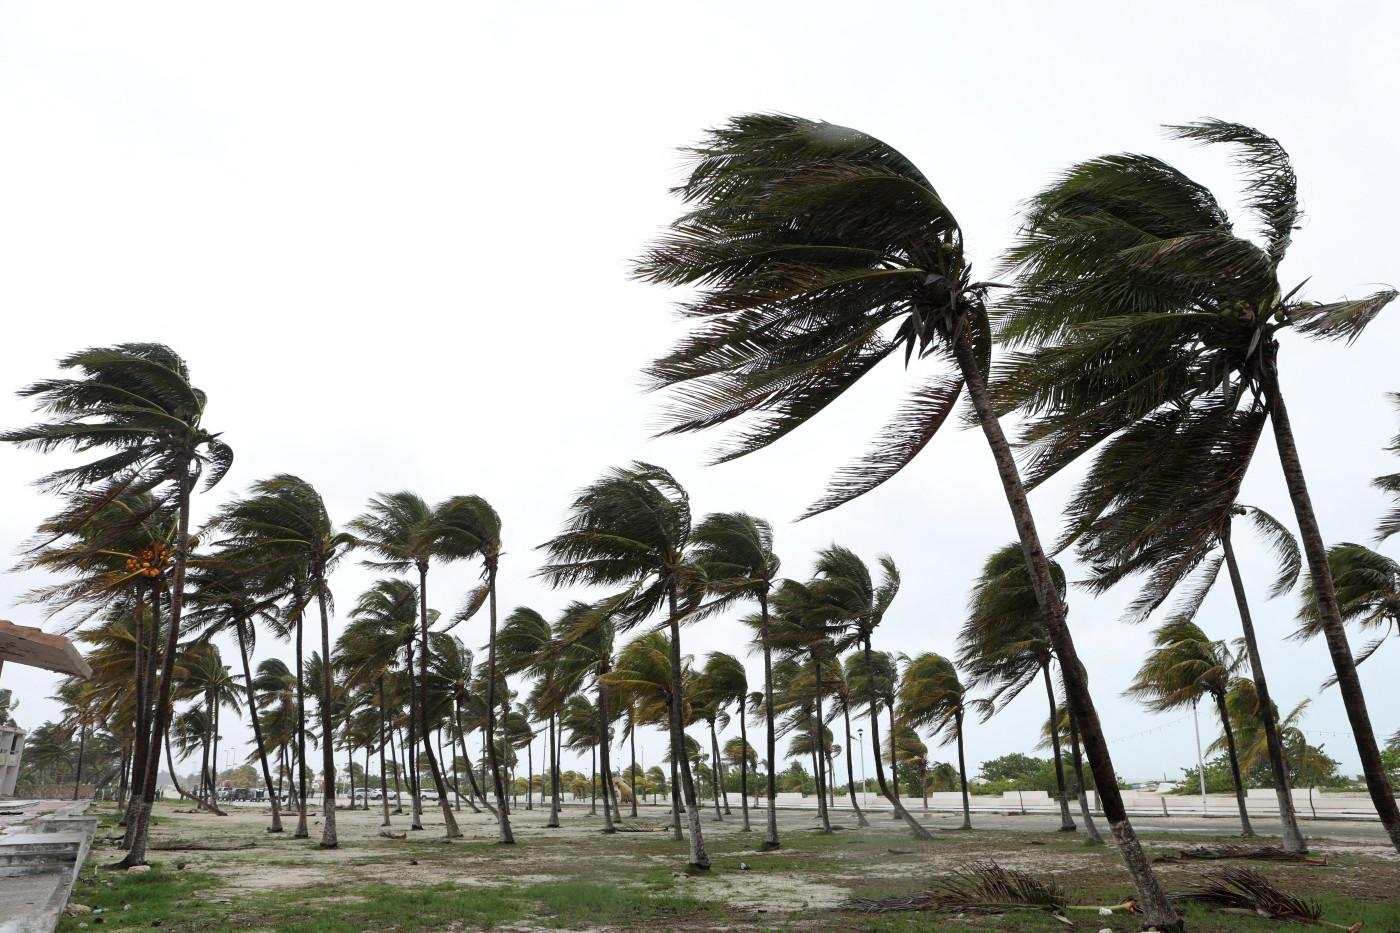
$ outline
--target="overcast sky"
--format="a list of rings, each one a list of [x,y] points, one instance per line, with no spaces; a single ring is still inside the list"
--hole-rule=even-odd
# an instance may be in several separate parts
[[[905,583],[875,642],[886,651],[952,653],[970,583],[986,556],[1015,535],[981,432],[947,432],[894,482],[830,514],[792,524],[833,471],[862,450],[915,376],[892,362],[814,422],[767,451],[721,467],[704,467],[708,439],[650,440],[660,400],[640,394],[638,370],[678,336],[668,291],[628,281],[629,262],[680,208],[667,191],[680,177],[679,148],[734,114],[772,110],[854,126],[896,145],[930,177],[961,220],[978,267],[989,270],[1015,229],[1017,205],[1073,161],[1124,150],[1163,156],[1238,205],[1225,154],[1163,139],[1158,125],[1210,116],[1251,124],[1280,139],[1293,156],[1307,215],[1281,274],[1286,288],[1311,275],[1305,295],[1319,301],[1400,284],[1391,219],[1399,215],[1396,46],[1400,9],[1389,3],[1181,2],[1166,8],[1107,3],[803,3],[272,4],[0,3],[0,314],[0,426],[28,424],[33,415],[12,390],[56,373],[55,360],[84,346],[159,340],[181,352],[210,401],[206,422],[237,450],[225,483],[196,502],[196,520],[271,473],[292,472],[317,485],[338,523],[360,514],[372,493],[411,489],[432,501],[467,492],[486,496],[505,521],[500,600],[552,614],[577,593],[546,591],[531,576],[575,492],[610,466],[641,458],[668,467],[690,491],[696,513],[742,509],[772,520],[786,574],[806,578],[816,549],[838,541],[868,558],[892,553]],[[1384,500],[1368,481],[1400,467],[1382,448],[1396,432],[1398,308],[1392,308],[1351,348],[1284,338],[1282,378],[1326,540],[1369,541]],[[1070,618],[1120,774],[1133,779],[1176,775],[1196,758],[1191,723],[1118,699],[1147,650],[1150,630],[1118,623],[1128,590],[1097,599],[1072,591]],[[1313,696],[1304,728],[1353,774],[1360,769],[1338,692],[1318,690],[1330,667],[1323,643],[1288,643],[1296,601],[1262,602],[1270,566],[1254,543],[1240,543],[1274,693],[1284,711]],[[0,449],[0,553],[13,555],[55,505],[28,485],[57,459]],[[1047,709],[1034,690],[968,736],[968,764],[1033,747]],[[1360,669],[1378,734],[1400,729],[1395,645]],[[0,683],[17,691],[23,726],[55,717],[54,675],[9,664]],[[1242,497],[1294,523],[1271,443],[1264,444]],[[721,618],[686,630],[683,649],[695,655],[743,648],[739,623]],[[0,574],[0,616],[60,630],[20,598],[40,577]],[[430,602],[449,613],[476,578],[474,566],[433,572]],[[1043,536],[1054,538],[1071,475],[1032,494]],[[1209,599],[1200,621],[1213,637],[1236,638],[1240,626],[1223,590]],[[374,576],[349,562],[331,580],[343,610]],[[484,618],[456,630],[471,648],[484,644]],[[660,760],[660,734],[643,742],[647,764]],[[258,655],[289,651],[265,638]]]

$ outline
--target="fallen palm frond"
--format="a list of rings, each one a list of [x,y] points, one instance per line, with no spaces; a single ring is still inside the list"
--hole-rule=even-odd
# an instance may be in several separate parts
[[[1323,920],[1321,907],[1317,903],[1283,891],[1263,876],[1252,869],[1230,866],[1204,878],[1202,882],[1191,882],[1186,890],[1171,892],[1167,896],[1175,902],[1190,901],[1206,904],[1222,911],[1347,929],[1352,933],[1357,933],[1363,925],[1359,923],[1349,927]]]
[[[173,840],[165,843],[148,845],[149,849],[164,851],[230,851],[250,849],[256,847],[256,843],[249,843],[223,846],[192,843],[179,840]]]
[[[615,832],[622,833],[638,833],[667,832],[666,828],[645,827],[637,824],[627,823],[614,823]]]
[[[1158,856],[1154,861],[1170,863],[1191,860],[1247,859],[1298,862],[1325,866],[1327,861],[1326,857],[1315,858],[1297,853],[1290,853],[1278,847],[1265,846],[1224,845],[1211,847],[1198,847],[1188,850],[1179,850],[1179,855]]]
[[[1067,900],[1063,889],[1053,881],[1045,882],[1019,870],[1003,868],[994,862],[973,864],[958,870],[950,877],[939,880],[929,890],[881,898],[852,898],[844,906],[848,909],[872,913],[912,911],[999,913],[1011,910],[1042,910],[1059,913],[1065,908]]]
[[[402,840],[406,838],[406,833],[402,833],[396,834],[388,830],[380,830],[378,835],[385,838],[396,840]]]

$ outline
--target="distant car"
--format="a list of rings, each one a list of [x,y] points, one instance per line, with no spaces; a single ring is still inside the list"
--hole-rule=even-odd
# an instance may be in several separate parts
[[[424,789],[421,794],[422,799],[435,801],[439,799],[439,796],[436,790],[430,790]]]

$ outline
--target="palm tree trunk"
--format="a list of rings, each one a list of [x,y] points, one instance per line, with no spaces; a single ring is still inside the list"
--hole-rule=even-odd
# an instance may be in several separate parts
[[[177,466],[177,498],[179,511],[167,634],[152,731],[152,747],[148,750],[146,784],[143,807],[138,811],[137,824],[130,849],[125,858],[116,864],[126,868],[145,864],[145,851],[150,816],[154,801],[159,762],[159,738],[168,730],[173,708],[171,698],[175,660],[180,632],[188,551],[191,481],[188,462]]]
[[[429,764],[440,806],[444,815],[446,838],[457,838],[462,835],[456,821],[447,787],[437,756],[434,752],[428,710],[427,687],[429,657],[430,651],[426,585],[428,567],[426,563],[418,563],[420,581],[419,594],[422,648],[419,665],[420,669],[419,687],[420,693],[419,707],[424,748]]]
[[[1112,761],[1065,616],[1008,441],[1002,431],[968,335],[968,322],[964,314],[957,322],[953,350],[979,422],[992,452],[1025,556],[1044,623],[1062,667],[1067,702],[1079,722],[1105,814],[1138,895],[1144,927],[1155,926],[1164,933],[1173,933],[1183,928],[1181,916],[1167,898],[1140,845],[1123,806]]]
[[[610,790],[611,786],[610,763],[610,741],[607,716],[607,700],[606,685],[600,680],[598,684],[597,735],[599,755],[602,769],[604,833],[611,834],[616,832],[610,807],[611,797]]]
[[[335,809],[336,801],[335,768],[333,747],[331,660],[329,630],[329,621],[325,582],[322,568],[318,568],[313,577],[319,612],[322,647],[320,712],[322,741],[323,793],[323,832],[320,848],[335,848],[338,844]]]
[[[87,727],[85,723],[80,724],[80,741],[77,755],[73,794],[72,799],[77,801],[79,794],[79,788],[81,784],[82,768],[86,737]]]
[[[958,765],[964,819],[962,829],[971,830],[972,826],[970,818],[970,804],[964,752],[964,737],[963,733],[964,717],[963,711],[959,710],[956,717]]]
[[[305,762],[306,735],[303,657],[304,608],[297,611],[296,634],[297,728],[295,751],[298,770],[297,792],[298,802],[298,823],[293,838],[309,838],[308,817],[308,792]],[[297,592],[293,598],[299,605],[301,596]]]
[[[865,667],[867,698],[869,706],[869,720],[872,733],[872,744],[875,751],[874,759],[877,776],[877,782],[883,796],[892,803],[896,817],[904,819],[916,838],[929,840],[933,838],[932,834],[905,811],[899,802],[896,794],[892,794],[886,779],[879,749],[880,745],[878,714],[878,705],[874,692],[874,685],[871,642],[868,634],[862,634],[862,648]],[[891,739],[893,747],[893,734]]]
[[[127,828],[121,847],[125,849],[129,848],[134,829],[135,807],[145,783],[144,776],[148,753],[148,743],[150,734],[149,707],[145,672],[150,663],[146,656],[146,642],[155,638],[153,633],[148,639],[145,633],[145,583],[138,582],[136,589],[136,605],[134,619],[134,721],[135,736],[132,762],[131,797],[119,824]]]
[[[748,799],[747,795],[749,763],[748,753],[749,747],[746,736],[745,707],[746,697],[742,692],[739,697],[739,719],[741,735],[741,803],[742,823],[741,832],[751,832]],[[635,763],[635,751],[632,757]]]
[[[497,650],[496,646],[497,623],[496,566],[493,561],[488,568],[489,634],[486,707],[487,719],[486,728],[489,739],[487,743],[488,764],[491,772],[493,787],[497,800],[497,816],[499,828],[498,841],[502,844],[515,844],[509,820],[507,802],[495,745],[495,701]]]
[[[824,737],[824,724],[822,702],[822,665],[820,659],[814,658],[815,674],[815,700],[814,747],[816,758],[815,770],[816,774],[819,817],[823,833],[832,833],[828,803],[825,791],[825,779],[824,768],[826,760]]]
[[[243,626],[247,623],[247,619],[238,619],[234,623],[247,689],[247,697],[255,741],[266,787],[271,801],[272,819],[268,832],[279,833],[284,831],[281,821],[280,806],[274,789],[258,712]]]
[[[417,741],[419,696],[418,680],[414,662],[416,655],[414,644],[416,637],[410,639],[407,648],[406,666],[409,683],[409,696],[410,706],[404,756],[405,781],[408,785],[411,801],[411,830],[423,830],[422,817],[422,803],[419,785]]]
[[[670,786],[672,819],[671,826],[674,841],[684,841],[684,836],[681,825],[680,784],[679,772],[673,745],[671,759],[671,782]]]
[[[1234,736],[1225,702],[1224,693],[1215,693],[1214,698],[1224,731],[1240,817],[1243,836],[1255,836],[1248,814],[1245,791],[1238,762]]]
[[[401,771],[398,747],[397,726],[390,726],[388,740],[393,767],[395,787],[395,808],[393,813],[398,814],[403,813],[401,797],[402,792],[401,779]]]
[[[461,752],[464,769],[468,777],[470,794],[467,798],[468,803],[474,813],[481,813],[480,809],[475,802],[475,798],[480,797],[485,802],[485,797],[481,793],[476,783],[473,765],[468,754],[466,740],[466,734],[462,726],[460,705],[454,701],[454,720],[456,725],[457,737],[461,748]]]
[[[767,769],[767,805],[765,837],[762,848],[766,850],[776,849],[780,847],[777,825],[776,808],[776,744],[774,704],[772,678],[772,660],[769,627],[768,591],[766,583],[760,591],[760,627],[763,655]]]
[[[848,782],[848,791],[853,809],[857,818],[859,827],[868,827],[869,823],[862,810],[857,799],[854,781],[854,776],[849,708],[848,703],[843,702],[842,707],[845,731],[846,759]]]
[[[712,739],[712,754],[713,758],[712,775],[712,782],[714,786],[715,822],[723,822],[723,815],[720,808],[720,787],[722,779],[720,770],[719,751],[715,726],[715,719],[710,719],[708,724]]]
[[[637,808],[638,803],[636,782],[637,772],[637,763],[635,745],[635,724],[634,720],[635,706],[629,703],[629,741],[630,747],[629,782],[632,798],[630,808],[630,816],[634,819],[638,817]]]
[[[1228,518],[1220,536],[1224,556],[1240,618],[1259,705],[1257,714],[1260,718],[1265,734],[1282,828],[1284,851],[1301,855],[1309,850],[1299,827],[1291,793],[1291,785],[1282,741],[1278,729],[1276,713],[1268,689],[1248,602],[1232,545],[1230,522]]]
[[[531,735],[530,741],[527,745],[527,779],[526,810],[533,810],[533,759],[532,755],[533,751],[533,735]]]
[[[894,706],[892,698],[888,706],[891,749],[890,753],[891,785],[893,792],[895,808],[896,812],[892,816],[892,822],[900,819],[900,812],[904,810],[900,800],[900,792],[896,740],[896,728]]]
[[[689,866],[707,871],[711,864],[703,839],[698,805],[684,738],[683,723],[683,703],[682,658],[680,644],[679,614],[675,578],[668,580],[669,624],[671,639],[671,686],[670,721],[673,758],[678,760],[689,832]]]
[[[1072,711],[1067,706],[1070,730],[1072,767],[1074,771],[1082,819],[1086,828],[1086,833],[1091,841],[1102,844],[1104,841],[1094,822],[1088,800],[1088,790],[1085,782],[1081,754],[1078,723]]]
[[[551,713],[549,719],[550,763],[550,782],[551,798],[550,815],[547,824],[547,828],[559,828],[560,803],[559,798],[559,766],[556,742],[556,715]]]
[[[381,776],[380,780],[381,790],[382,821],[381,826],[387,827],[391,826],[391,822],[387,790],[387,776],[384,750],[386,742],[391,740],[386,739],[386,716],[383,677],[382,671],[377,680],[377,687],[379,706],[378,753]]]
[[[1077,828],[1070,814],[1063,765],[1059,729],[1058,705],[1049,670],[1049,660],[1042,663],[1042,671],[1048,698],[1050,714],[1049,720],[1058,794],[1059,805],[1062,821],[1060,832],[1075,832]]]

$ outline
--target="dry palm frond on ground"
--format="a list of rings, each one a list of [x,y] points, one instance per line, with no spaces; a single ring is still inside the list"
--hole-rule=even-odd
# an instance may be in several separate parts
[[[1225,845],[1221,846],[1202,846],[1191,849],[1179,850],[1179,855],[1158,856],[1154,861],[1167,863],[1194,860],[1248,859],[1299,862],[1326,866],[1327,862],[1325,857],[1315,858],[1297,853],[1290,853],[1278,847],[1266,846]]]
[[[844,905],[845,909],[871,913],[914,911],[928,912],[999,913],[1015,910],[1036,910],[1049,912],[1063,919],[1065,910],[1101,909],[1097,907],[1086,908],[1069,905],[1063,888],[1054,881],[1042,881],[1022,871],[1004,868],[993,862],[972,864],[937,882],[928,890],[879,898],[852,898]],[[1136,902],[1127,901],[1110,909],[1134,911]]]
[[[1350,927],[1323,920],[1321,908],[1317,903],[1283,891],[1253,869],[1231,866],[1204,877],[1203,881],[1190,883],[1186,890],[1171,892],[1168,896],[1175,902],[1192,901],[1209,905],[1221,911],[1342,928],[1357,933],[1361,928],[1360,922]]]
[[[147,847],[152,850],[169,851],[232,851],[250,849],[256,847],[256,843],[249,843],[223,846],[219,845],[209,845],[182,841],[178,839],[159,844],[152,844]]]

